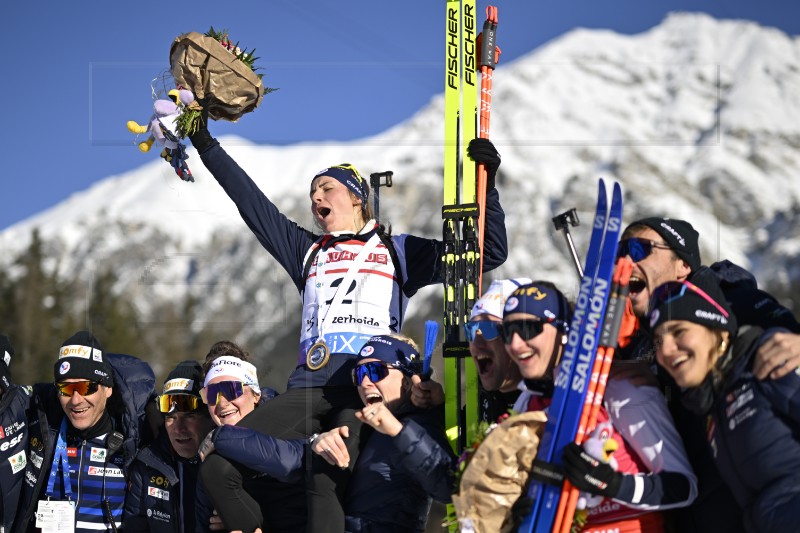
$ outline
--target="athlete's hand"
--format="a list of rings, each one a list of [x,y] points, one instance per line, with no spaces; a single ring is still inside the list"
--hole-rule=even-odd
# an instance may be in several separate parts
[[[356,417],[362,422],[371,426],[378,432],[394,437],[402,430],[403,425],[394,415],[384,403],[380,403],[365,406],[361,411],[356,411]]]
[[[423,409],[428,409],[443,404],[445,400],[443,388],[440,383],[430,380],[424,382],[418,374],[411,377],[412,384],[411,401],[417,407]]]
[[[349,437],[349,428],[346,426],[342,426],[321,434],[313,441],[312,450],[317,454],[321,456],[330,464],[344,469],[349,466],[350,457],[344,439]]]
[[[487,191],[495,187],[495,177],[501,162],[500,156],[493,144],[489,139],[477,138],[470,141],[467,150],[468,155],[476,162],[484,164],[487,172]]]
[[[786,332],[780,332],[774,334],[763,344],[757,349],[753,372],[757,379],[762,380],[768,377],[772,379],[779,379],[800,367],[800,335]]]

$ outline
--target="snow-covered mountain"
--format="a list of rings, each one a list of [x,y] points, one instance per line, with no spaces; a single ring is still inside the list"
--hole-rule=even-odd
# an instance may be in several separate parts
[[[491,135],[503,158],[499,180],[511,248],[509,260],[496,275],[522,275],[553,280],[575,294],[576,278],[562,235],[553,229],[550,217],[576,206],[584,224],[590,220],[598,176],[621,182],[626,195],[625,221],[654,213],[690,220],[700,232],[705,264],[724,257],[751,268],[763,286],[781,296],[786,304],[799,303],[800,280],[800,176],[800,39],[747,21],[717,20],[703,14],[673,14],[647,32],[631,36],[606,31],[577,29],[515,61],[499,66],[495,74]],[[118,275],[117,289],[130,293],[144,318],[153,304],[191,295],[201,303],[194,330],[221,321],[235,325],[240,339],[253,341],[267,351],[277,337],[296,334],[299,324],[299,303],[295,288],[245,227],[232,203],[190,150],[196,184],[181,183],[160,159],[129,172],[108,178],[0,234],[5,262],[26,246],[34,226],[54,244],[62,275],[84,277],[110,264]],[[381,214],[397,231],[432,236],[440,234],[443,98],[438,96],[414,116],[380,135],[347,143],[305,144],[283,147],[257,146],[235,136],[222,139],[222,144],[276,204],[300,224],[310,227],[307,182],[319,168],[346,159],[365,173],[394,169],[395,186],[381,193]],[[586,224],[572,230],[579,251],[584,252],[588,235]],[[439,295],[432,288],[412,305],[411,313]]]

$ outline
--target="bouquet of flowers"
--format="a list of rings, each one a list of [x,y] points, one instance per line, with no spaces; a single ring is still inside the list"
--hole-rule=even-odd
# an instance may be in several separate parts
[[[483,433],[477,432],[478,440],[471,445],[459,461],[458,473],[458,492],[452,497],[456,517],[447,516],[451,526],[454,518],[462,532],[506,532],[511,530],[513,525],[511,509],[524,490],[538,449],[538,445],[547,417],[541,410],[512,416],[504,415],[498,424],[486,425]]]
[[[222,119],[235,122],[243,115],[255,109],[261,102],[263,96],[274,90],[263,86],[262,81],[263,74],[256,74],[254,48],[251,52],[241,48],[230,39],[227,31],[218,32],[212,27],[204,34],[192,32],[181,35],[174,40],[170,52],[170,63],[172,74],[178,87],[189,89],[194,93],[198,101],[186,107],[178,121],[179,134],[183,137],[195,132],[203,108],[207,110],[209,117],[215,120]]]

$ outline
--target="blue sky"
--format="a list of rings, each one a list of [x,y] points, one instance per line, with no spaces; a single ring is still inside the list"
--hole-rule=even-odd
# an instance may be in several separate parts
[[[130,170],[157,157],[139,152],[124,125],[128,119],[144,123],[152,112],[149,82],[167,67],[170,42],[181,33],[225,28],[246,48],[256,48],[266,85],[281,89],[267,96],[259,108],[235,124],[219,123],[212,125],[214,135],[234,133],[257,143],[281,144],[322,140],[348,140],[378,133],[410,116],[443,89],[444,0],[410,0],[405,2],[308,0],[206,1],[151,4],[91,0],[71,3],[46,0],[39,2],[14,2],[4,9],[2,64],[4,74],[0,89],[7,129],[2,146],[3,207],[0,211],[0,229],[46,209],[96,181]],[[498,43],[503,52],[501,62],[507,62],[576,27],[607,28],[624,33],[639,33],[657,24],[671,11],[703,11],[716,17],[750,19],[795,35],[800,34],[800,7],[792,2],[773,0],[682,1],[628,0],[537,2],[533,0],[495,0],[499,10]],[[488,1],[478,0],[480,26]]]

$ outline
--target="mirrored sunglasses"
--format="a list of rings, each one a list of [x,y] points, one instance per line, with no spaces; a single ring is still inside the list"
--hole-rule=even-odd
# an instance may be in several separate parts
[[[186,412],[193,411],[199,408],[201,404],[201,400],[196,396],[189,394],[163,394],[157,397],[157,402],[159,407],[159,411],[163,413],[180,412]]]
[[[526,341],[536,337],[543,332],[545,322],[540,320],[528,319],[517,320],[504,322],[502,328],[502,335],[505,344],[511,344],[514,334],[519,335],[522,340]]]
[[[488,320],[477,320],[464,323],[465,334],[467,342],[474,342],[476,335],[479,331],[484,340],[491,341],[499,337],[501,334],[502,323]]]
[[[395,368],[399,370],[399,368],[393,367],[382,361],[371,361],[357,365],[352,371],[353,382],[355,386],[360,386],[365,376],[368,377],[372,383],[376,383],[384,379],[389,375],[390,369]]]
[[[81,396],[88,396],[96,393],[99,389],[99,383],[87,380],[86,381],[66,382],[55,382],[59,395],[66,397],[72,397],[76,392]]]
[[[654,249],[658,248],[663,249],[670,249],[670,247],[664,243],[659,243],[650,240],[639,238],[629,238],[619,242],[617,250],[617,258],[629,256],[633,262],[638,262],[644,259],[650,255]]]
[[[218,403],[220,396],[224,397],[229,402],[241,397],[244,393],[245,386],[249,384],[236,380],[222,381],[212,384],[210,384],[200,390],[201,397],[204,403],[210,406],[214,406]]]

